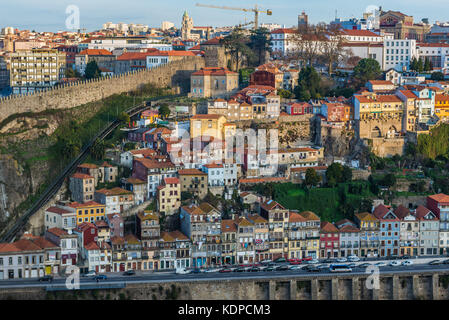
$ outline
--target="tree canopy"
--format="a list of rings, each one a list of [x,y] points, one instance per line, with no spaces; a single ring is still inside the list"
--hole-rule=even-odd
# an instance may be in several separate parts
[[[170,109],[167,104],[162,104],[159,108],[158,112],[160,117],[163,119],[167,119],[170,115],[171,112]]]
[[[365,59],[361,59],[358,63],[354,69],[354,75],[353,73],[354,78],[361,82],[363,84],[370,80],[372,80],[376,79],[381,75],[382,71],[380,66],[376,59],[367,58]]]
[[[85,73],[85,78],[88,79],[98,78],[101,77],[101,72],[96,62],[97,61],[91,60],[93,61],[88,62],[86,66]]]
[[[320,76],[312,66],[307,66],[301,70],[299,74],[298,82],[298,86],[295,87],[294,91],[296,98],[303,101],[307,101],[311,99],[318,99],[322,97],[321,78]]]
[[[308,168],[306,171],[305,180],[305,184],[308,186],[316,186],[321,180],[321,176],[318,175],[315,169],[311,168]]]
[[[327,168],[326,173],[327,183],[330,187],[334,187],[339,183],[348,182],[352,180],[352,171],[349,167],[345,166],[344,166],[339,163],[334,162]]]

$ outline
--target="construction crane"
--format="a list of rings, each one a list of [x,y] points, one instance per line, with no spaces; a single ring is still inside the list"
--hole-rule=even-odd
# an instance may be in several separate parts
[[[254,20],[254,29],[257,30],[259,25],[258,23],[259,13],[265,13],[268,15],[272,15],[272,11],[270,10],[260,10],[256,4],[254,8],[245,9],[247,8],[241,8],[224,6],[220,6],[201,4],[197,3],[196,6],[201,7],[214,8],[228,10],[234,10],[248,12],[254,12],[255,17]]]

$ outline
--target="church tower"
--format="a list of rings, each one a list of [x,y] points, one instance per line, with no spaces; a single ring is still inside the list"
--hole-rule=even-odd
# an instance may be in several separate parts
[[[182,40],[186,40],[191,38],[191,31],[193,28],[193,20],[192,18],[188,16],[187,11],[185,11],[182,18],[181,35]]]

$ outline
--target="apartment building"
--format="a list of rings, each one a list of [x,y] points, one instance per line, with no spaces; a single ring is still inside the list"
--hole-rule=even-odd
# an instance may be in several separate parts
[[[10,54],[10,84],[13,94],[26,94],[50,88],[56,85],[65,76],[66,62],[66,56],[65,54],[53,49],[34,49],[27,51],[18,51]]]
[[[194,196],[200,198],[198,199],[202,199],[207,195],[208,189],[208,174],[197,169],[183,169],[178,171],[179,178],[181,186],[181,192],[189,192]]]
[[[87,174],[79,173],[74,173],[70,178],[69,188],[71,195],[72,200],[78,202],[82,203],[94,200],[95,186],[95,182],[94,184],[95,178]]]
[[[416,45],[416,40],[412,39],[393,39],[395,40],[386,39],[384,42],[384,59],[383,70],[387,70],[392,68],[398,71],[408,71],[409,69],[411,60],[418,57],[418,53]]]
[[[159,212],[160,212],[166,215],[170,215],[175,213],[179,211],[181,200],[181,184],[178,178],[164,178],[162,183],[158,187],[158,192],[157,203]]]
[[[360,230],[360,257],[377,257],[379,254],[379,249],[380,241],[379,234],[380,226],[379,221],[374,215],[366,212],[355,214],[355,220]]]
[[[193,267],[201,267],[207,265],[214,265],[221,264],[221,247],[220,243],[221,237],[221,213],[214,207],[207,203],[202,203],[198,206],[191,204],[187,206],[182,206],[180,214],[181,232],[187,236],[192,241],[192,249],[191,254]]]

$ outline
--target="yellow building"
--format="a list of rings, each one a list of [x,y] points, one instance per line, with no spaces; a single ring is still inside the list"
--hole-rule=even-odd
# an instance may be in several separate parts
[[[180,207],[181,191],[181,185],[179,179],[175,177],[168,177],[163,179],[163,183],[158,186],[158,196],[157,201],[159,212],[163,213],[166,215],[170,215],[178,211]]]
[[[201,136],[205,137],[206,136],[213,137],[217,139],[224,140],[224,125],[227,121],[225,116],[214,114],[198,114],[191,117],[190,122],[190,134],[191,138],[201,137]]]
[[[301,253],[301,258],[310,257],[315,258],[319,258],[320,231],[321,222],[319,217],[314,213],[310,211],[306,211],[298,214],[305,219],[304,222],[300,223],[301,229],[304,233],[304,238],[300,241]]]
[[[449,95],[447,94],[436,94],[435,97],[435,114],[439,119],[443,121],[447,121],[449,118]]]
[[[404,104],[402,100],[398,96],[392,95],[378,95],[373,93],[369,95],[356,95],[354,98],[354,108],[355,120],[359,120],[359,136],[361,139],[380,138],[384,137],[391,138],[395,137],[401,131],[403,118]]]
[[[96,221],[105,219],[105,205],[98,203],[94,201],[89,201],[84,203],[73,202],[67,205],[73,208],[76,210],[77,225],[78,225],[84,222],[89,222],[93,223]]]

